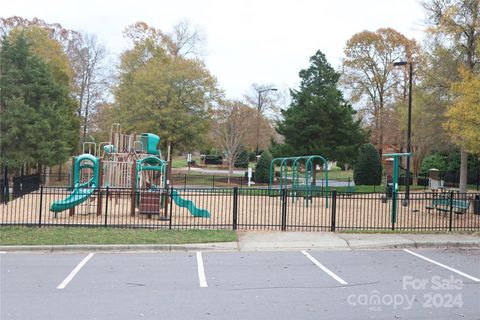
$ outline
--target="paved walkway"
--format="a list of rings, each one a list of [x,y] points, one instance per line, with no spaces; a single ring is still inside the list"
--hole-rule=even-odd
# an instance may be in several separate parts
[[[228,170],[216,169],[209,169],[192,167],[190,170],[190,172],[199,172],[207,174],[221,174],[228,175]],[[236,175],[244,175],[247,170],[233,170],[233,174]],[[186,168],[179,168],[176,170],[188,171],[188,167]]]
[[[314,249],[321,250],[381,249],[404,248],[480,248],[480,236],[476,235],[450,234],[361,234],[318,232],[265,232],[253,231],[251,232],[239,232],[238,242],[191,244],[172,245],[168,244],[148,245],[61,245],[29,246],[0,246],[0,251],[75,251],[79,252],[102,251],[208,251],[285,251]]]

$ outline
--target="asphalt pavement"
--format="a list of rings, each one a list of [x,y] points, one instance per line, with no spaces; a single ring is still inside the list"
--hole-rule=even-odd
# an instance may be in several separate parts
[[[0,319],[221,319],[480,319],[480,249],[452,249],[306,250],[300,250],[280,251],[234,251],[144,252],[81,253],[9,252],[0,254]]]

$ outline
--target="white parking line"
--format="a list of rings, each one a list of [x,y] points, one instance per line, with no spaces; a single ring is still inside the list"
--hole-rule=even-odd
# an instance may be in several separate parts
[[[61,284],[57,286],[57,289],[64,289],[68,284],[80,270],[88,261],[89,260],[93,257],[94,253],[89,253],[72,271],[62,282]]]
[[[202,256],[201,252],[197,252],[196,257],[197,255],[197,259],[198,275],[199,279],[200,287],[208,287],[206,280],[205,273],[204,269]]]
[[[411,251],[407,249],[402,249],[406,252],[413,255],[418,257],[429,262],[437,265],[444,268],[456,273],[462,276],[472,280],[476,282],[480,282],[480,279],[477,278],[469,275],[463,272],[443,264],[426,257],[419,254]]]
[[[343,285],[347,285],[348,283],[334,273],[323,265],[308,253],[306,251],[302,250],[301,252],[317,266],[321,269],[338,282]]]

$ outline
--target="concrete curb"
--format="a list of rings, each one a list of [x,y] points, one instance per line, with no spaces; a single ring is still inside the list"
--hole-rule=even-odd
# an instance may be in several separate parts
[[[459,248],[480,249],[480,237],[471,235],[425,234],[379,234],[299,233],[295,234],[289,233],[251,233],[240,235],[237,242],[204,243],[190,244],[162,244],[140,245],[38,245],[16,246],[0,246],[0,252],[181,252],[204,251],[240,251],[244,252],[261,251],[276,251],[323,250],[327,251],[338,250],[370,250],[416,248]]]
[[[0,252],[177,252],[200,251],[238,251],[238,242],[220,242],[222,243],[178,244],[163,244],[141,245],[29,245],[23,246],[19,245],[9,246],[0,246]]]

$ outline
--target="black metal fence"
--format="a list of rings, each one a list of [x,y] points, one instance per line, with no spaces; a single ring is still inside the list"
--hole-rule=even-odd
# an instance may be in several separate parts
[[[445,231],[458,230],[480,230],[480,195],[475,193],[442,193],[420,192],[411,193],[408,202],[408,206],[402,206],[406,195],[400,192],[396,201],[386,198],[383,193],[343,193],[335,191],[327,195],[323,190],[316,191],[312,194],[284,189],[271,190],[258,188],[228,188],[143,190],[135,192],[129,189],[119,189],[105,188],[97,190],[84,202],[70,209],[60,212],[50,211],[53,202],[65,199],[71,194],[66,188],[48,187],[41,186],[39,190],[34,191],[0,206],[0,226],[18,225],[25,226],[77,226],[100,227],[190,229],[279,230],[319,231],[354,230],[441,230]]]
[[[15,198],[20,197],[39,189],[40,185],[40,176],[39,174],[35,174],[33,175],[21,176],[17,177],[13,177],[13,198]]]

